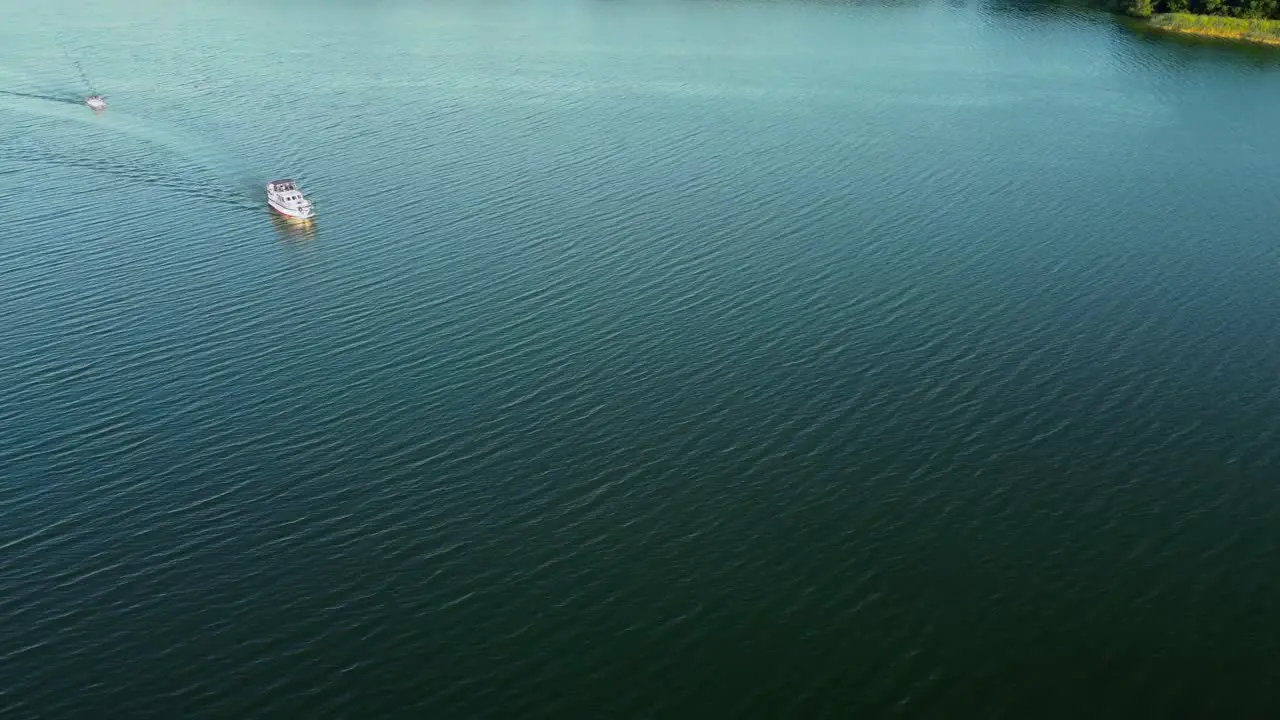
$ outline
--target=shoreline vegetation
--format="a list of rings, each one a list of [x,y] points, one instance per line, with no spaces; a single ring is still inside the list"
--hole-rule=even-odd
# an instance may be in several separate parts
[[[1121,0],[1124,12],[1140,20],[1149,27],[1160,31],[1271,45],[1280,45],[1280,0]]]
[[[1237,18],[1238,17],[1198,15],[1183,13],[1152,14],[1147,20],[1149,26],[1160,31],[1272,45],[1280,45],[1280,21],[1269,19]]]

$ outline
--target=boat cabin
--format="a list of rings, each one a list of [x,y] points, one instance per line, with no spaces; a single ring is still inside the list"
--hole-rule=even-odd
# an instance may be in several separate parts
[[[296,186],[292,179],[279,179],[267,183],[267,196],[268,204],[286,217],[297,219],[309,219],[314,213],[311,203]]]

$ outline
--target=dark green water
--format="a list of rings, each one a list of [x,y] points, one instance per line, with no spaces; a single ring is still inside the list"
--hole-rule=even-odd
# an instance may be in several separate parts
[[[1280,709],[1280,490],[1280,162],[1280,55],[1141,36],[1101,14],[1001,3],[610,2],[587,0],[448,2],[17,0],[0,26],[0,717],[1010,717],[1268,717]],[[262,183],[295,176],[320,209],[313,231],[292,231],[266,214]],[[71,57],[112,105],[102,116],[69,102],[86,92]]]

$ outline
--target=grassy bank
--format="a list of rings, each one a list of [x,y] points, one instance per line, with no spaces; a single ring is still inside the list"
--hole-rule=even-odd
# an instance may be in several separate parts
[[[1150,16],[1149,22],[1151,26],[1164,31],[1276,45],[1280,45],[1280,20],[1247,19],[1214,15],[1196,15],[1180,13],[1169,13]]]

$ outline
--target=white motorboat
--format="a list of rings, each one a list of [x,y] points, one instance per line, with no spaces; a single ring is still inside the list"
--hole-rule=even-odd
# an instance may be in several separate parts
[[[289,179],[283,179],[270,182],[266,185],[268,205],[279,214],[290,220],[308,221],[314,217],[314,209],[312,205],[298,189],[295,182]]]
[[[107,105],[105,99],[99,95],[92,95],[85,98],[85,104],[92,109],[96,111],[101,111],[106,109]]]

